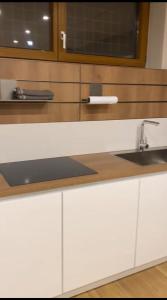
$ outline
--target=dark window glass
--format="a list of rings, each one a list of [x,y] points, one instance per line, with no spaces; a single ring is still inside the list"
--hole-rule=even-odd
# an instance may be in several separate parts
[[[50,4],[46,2],[0,2],[0,47],[21,48],[32,49],[47,50],[51,50],[51,25],[52,21],[50,8]]]
[[[97,3],[99,2],[72,3],[68,2],[67,5],[67,52],[71,53],[75,53],[95,55],[100,55],[120,57],[133,58],[137,57],[137,41],[138,29],[137,31],[139,3],[131,2],[105,2]]]

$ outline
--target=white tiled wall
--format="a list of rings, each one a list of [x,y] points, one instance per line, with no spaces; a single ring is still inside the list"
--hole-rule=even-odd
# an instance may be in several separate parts
[[[90,122],[61,123],[41,124],[0,125],[0,162],[17,161],[49,157],[66,156],[76,154],[96,153],[101,152],[112,151],[127,150],[136,148],[137,132],[142,120],[125,120],[121,121],[112,121]],[[160,126],[156,127],[154,126],[146,125],[146,132],[148,137],[148,141],[151,147],[167,146],[167,119],[154,119],[160,121]]]

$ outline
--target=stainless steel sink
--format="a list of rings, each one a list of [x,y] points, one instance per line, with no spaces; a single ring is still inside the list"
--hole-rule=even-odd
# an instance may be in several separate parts
[[[167,149],[163,149],[161,150],[153,150],[142,152],[137,152],[129,153],[119,154],[115,155],[117,156],[124,159],[135,163],[139,165],[144,165],[142,166],[157,164],[162,164],[167,163]]]

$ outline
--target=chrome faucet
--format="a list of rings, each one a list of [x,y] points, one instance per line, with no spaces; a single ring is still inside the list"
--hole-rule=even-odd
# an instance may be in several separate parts
[[[145,124],[149,124],[152,125],[157,126],[161,123],[157,122],[148,120],[144,120],[141,125],[140,131],[140,135],[139,139],[138,148],[139,151],[143,152],[144,150],[149,148],[149,145],[147,141],[147,137],[145,135]]]

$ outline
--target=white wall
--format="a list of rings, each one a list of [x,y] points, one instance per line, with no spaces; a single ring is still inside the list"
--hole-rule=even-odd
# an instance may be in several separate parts
[[[0,162],[16,161],[52,157],[74,155],[80,154],[93,153],[134,149],[136,148],[136,144],[138,128],[142,120],[124,120],[122,121],[112,121],[90,122],[60,123],[42,124],[0,125]],[[148,141],[151,147],[156,147],[167,146],[167,119],[155,119],[162,123],[158,127],[146,125],[146,132],[148,137]]]
[[[167,57],[166,53],[167,45],[167,3],[163,2],[153,2],[151,3],[150,4],[150,9],[149,28],[148,39],[147,58],[146,67],[148,68],[163,69],[167,69]]]
[[[163,46],[162,55],[162,67],[160,68],[165,69],[167,69],[167,4],[166,2],[165,11],[165,18],[164,31],[164,35],[163,44],[162,48]]]
[[[146,67],[151,68],[162,68],[163,54],[163,46],[165,30],[166,9],[167,4],[162,2],[154,2],[150,4],[150,9],[149,26],[148,41],[147,58],[147,62]]]

